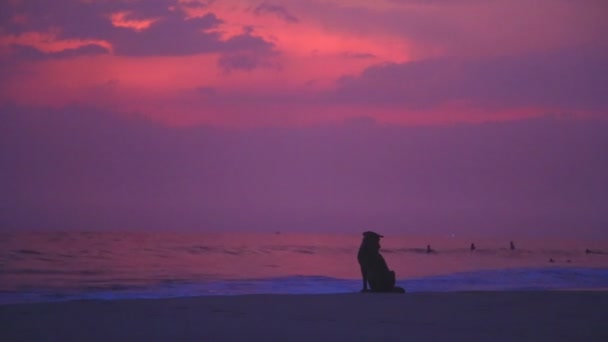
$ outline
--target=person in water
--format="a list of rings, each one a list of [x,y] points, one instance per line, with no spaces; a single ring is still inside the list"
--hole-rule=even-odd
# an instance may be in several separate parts
[[[362,292],[367,292],[371,290],[373,292],[406,292],[403,288],[395,286],[396,280],[395,272],[389,269],[386,262],[383,257],[379,252],[380,248],[380,240],[383,236],[377,233],[370,231],[363,232],[363,239],[357,257],[361,270],[363,281],[363,287]]]

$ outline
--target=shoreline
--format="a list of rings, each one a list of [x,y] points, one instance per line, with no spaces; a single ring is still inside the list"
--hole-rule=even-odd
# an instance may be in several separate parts
[[[319,275],[313,276],[296,275],[282,277],[251,279],[221,279],[198,282],[186,280],[178,281],[159,282],[141,285],[122,284],[109,278],[105,283],[98,282],[96,287],[82,286],[82,288],[30,288],[28,292],[10,289],[7,285],[0,293],[0,305],[14,304],[63,302],[78,300],[110,300],[155,299],[202,296],[284,294],[302,295],[325,294],[343,294],[356,292],[361,287],[361,280],[328,277]],[[422,293],[426,292],[439,293],[469,292],[550,291],[608,291],[608,268],[598,268],[562,267],[554,266],[543,268],[515,268],[482,270],[471,272],[461,272],[417,278],[405,278],[397,280],[397,285],[405,288],[408,293]]]
[[[361,293],[294,295],[271,294],[181,297],[157,299],[90,300],[42,303],[8,304],[0,306],[0,330],[4,340],[32,341],[37,340],[67,341],[74,340],[100,341],[115,340],[189,340],[236,341],[256,339],[301,341],[324,340],[454,340],[459,339],[505,341],[574,340],[597,341],[608,340],[608,331],[605,327],[605,319],[608,315],[608,291],[570,291],[505,291],[421,292],[401,294],[383,294]]]

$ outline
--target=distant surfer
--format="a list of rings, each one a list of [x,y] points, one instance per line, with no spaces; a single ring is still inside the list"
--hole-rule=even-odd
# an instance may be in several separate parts
[[[471,251],[474,251],[476,248],[475,244],[473,243],[471,243],[470,248]]]
[[[608,253],[604,252],[600,250],[591,250],[587,248],[585,251],[586,254],[608,254]]]
[[[363,239],[357,255],[358,262],[360,266],[363,282],[363,287],[362,292],[367,292],[371,290],[371,292],[394,292],[405,293],[404,289],[395,285],[396,281],[396,277],[395,272],[389,269],[386,262],[383,257],[379,252],[380,248],[380,240],[383,236],[377,233],[370,231],[363,232]]]
[[[510,241],[510,250],[515,250],[515,246],[513,241]]]
[[[426,253],[430,253],[429,254],[434,252],[434,251],[431,247],[430,245],[427,245],[426,249]]]

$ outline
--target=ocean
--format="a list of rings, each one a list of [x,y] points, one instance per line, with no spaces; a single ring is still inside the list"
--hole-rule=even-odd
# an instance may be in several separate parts
[[[361,234],[240,233],[149,232],[20,232],[16,233],[0,233],[0,304],[91,299],[154,298],[211,295],[229,295],[271,293],[276,294],[305,294],[358,292],[362,286],[356,255],[361,239]],[[387,236],[382,241],[381,251],[391,269],[395,270],[398,279],[397,283],[409,292],[432,291],[541,290],[608,289],[608,241],[596,240],[514,239],[515,250],[510,249],[510,240],[448,236]],[[427,254],[427,245],[431,246],[432,252]],[[476,248],[470,251],[472,242]]]

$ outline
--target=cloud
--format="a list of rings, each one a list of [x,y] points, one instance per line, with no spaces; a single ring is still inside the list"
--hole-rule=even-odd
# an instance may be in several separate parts
[[[33,47],[16,45],[12,47],[12,57],[21,60],[41,60],[61,58],[68,58],[77,56],[107,54],[111,52],[100,45],[93,44],[89,44],[76,48],[70,48],[55,52],[43,52]]]
[[[608,88],[608,50],[589,48],[580,48],[517,56],[491,57],[481,59],[447,58],[430,59],[406,63],[391,63],[373,66],[367,69],[359,76],[343,77],[339,83],[339,89],[329,97],[329,101],[333,101],[373,105],[402,106],[413,109],[428,109],[437,107],[450,102],[463,102],[486,109],[527,107],[531,106],[560,107],[566,109],[580,109],[603,110],[608,109],[608,99],[602,91]]]
[[[229,39],[225,42],[226,50],[231,50],[223,54],[218,61],[218,65],[225,71],[240,70],[252,70],[261,67],[271,67],[276,64],[271,60],[279,54],[274,48],[274,44],[270,43],[259,37],[255,36],[252,29],[246,28],[244,33],[233,37]]]
[[[273,14],[285,21],[289,23],[295,23],[299,22],[298,18],[289,13],[285,8],[280,6],[267,3],[262,3],[253,10],[256,15],[261,15],[269,13],[269,14]]]
[[[14,24],[6,17],[0,25],[6,33],[14,35],[27,34],[33,32],[57,32],[57,39],[101,40],[110,43],[114,54],[130,56],[175,56],[205,53],[234,53],[258,51],[263,47],[268,48],[274,46],[262,38],[249,32],[226,39],[217,29],[223,21],[213,13],[208,13],[200,17],[186,18],[176,1],[163,0],[147,1],[135,1],[85,2],[74,0],[64,0],[59,3],[34,0],[23,2],[10,10],[13,14],[21,13],[29,19],[23,24]],[[190,8],[192,3],[187,3],[183,5]]]
[[[185,20],[180,14],[169,14],[157,22],[151,24],[149,28],[139,32],[126,28],[114,28],[109,39],[118,55],[139,56],[153,56],[184,55],[202,53],[218,52],[223,50],[225,46],[217,32],[210,33],[205,31],[216,27],[221,22],[214,14],[208,14],[203,17]]]

